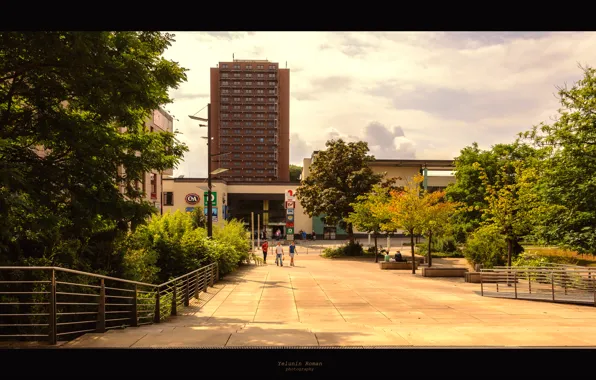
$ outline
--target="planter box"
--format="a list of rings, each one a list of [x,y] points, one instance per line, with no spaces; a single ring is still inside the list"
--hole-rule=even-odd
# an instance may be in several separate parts
[[[480,273],[476,272],[467,272],[469,273],[465,273],[464,279],[465,277],[465,282],[470,283],[480,283]]]
[[[422,267],[422,276],[425,277],[464,277],[468,270],[467,268],[442,267],[441,267]]]
[[[410,262],[380,262],[379,265],[381,270],[412,270],[412,263]],[[417,269],[419,264],[415,263],[415,269]]]

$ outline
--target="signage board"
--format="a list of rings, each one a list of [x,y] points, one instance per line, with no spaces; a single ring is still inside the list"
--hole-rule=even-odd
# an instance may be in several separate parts
[[[214,218],[218,216],[218,209],[214,207],[212,207],[211,210],[212,217]],[[208,214],[208,208],[204,208],[204,215],[207,216]]]
[[[292,215],[293,217],[294,213],[294,209],[292,208],[288,208],[287,211],[287,215]]]
[[[289,214],[286,218],[287,222],[294,222],[294,215]]]
[[[294,229],[293,227],[289,227],[286,230],[287,237],[288,236],[294,235]]]
[[[286,222],[286,227],[291,228],[295,227],[294,226],[294,223],[292,222]]]
[[[194,193],[190,193],[185,196],[185,200],[187,204],[194,205],[198,203],[200,199],[200,197],[198,194]]]
[[[285,192],[285,201],[294,201],[295,199],[295,191],[290,189],[287,189]]]
[[[186,213],[192,213],[194,211],[195,207],[186,207],[185,210]]]
[[[216,206],[217,204],[217,192],[211,192],[211,196],[212,206]],[[208,200],[207,202],[208,196],[208,192],[204,192],[204,205],[205,207],[208,206]]]
[[[294,209],[295,207],[295,202],[293,201],[286,201],[286,208],[289,209]]]

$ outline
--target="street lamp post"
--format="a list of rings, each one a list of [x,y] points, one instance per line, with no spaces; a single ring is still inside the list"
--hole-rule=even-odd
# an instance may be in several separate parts
[[[228,154],[228,153],[212,154],[211,141],[212,143],[211,130],[211,106],[210,102],[207,106],[207,119],[202,118],[191,115],[188,116],[192,119],[207,122],[207,125],[200,124],[199,127],[207,127],[207,136],[208,158],[208,170],[207,179],[208,183],[207,194],[207,235],[210,239],[212,236],[213,219],[212,210],[212,176],[223,172],[229,169],[219,168],[212,172],[211,170],[211,166],[212,157]]]

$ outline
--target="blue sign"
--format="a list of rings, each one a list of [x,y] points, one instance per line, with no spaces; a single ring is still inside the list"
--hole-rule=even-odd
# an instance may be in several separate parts
[[[192,213],[194,211],[195,207],[186,207],[185,211],[188,213]]]

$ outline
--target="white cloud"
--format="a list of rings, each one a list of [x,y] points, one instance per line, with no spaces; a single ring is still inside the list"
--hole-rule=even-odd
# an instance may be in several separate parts
[[[174,126],[185,134],[180,138],[191,146],[191,152],[187,154],[178,174],[201,176],[206,175],[206,156],[204,142],[199,137],[206,132],[187,117],[205,106],[209,100],[209,68],[224,60],[239,59],[269,59],[291,69],[291,163],[298,164],[314,150],[324,148],[324,143],[334,130],[344,138],[359,138],[368,141],[374,155],[385,158],[454,158],[463,147],[476,141],[483,147],[512,140],[517,132],[525,130],[555,114],[559,104],[553,95],[555,86],[573,82],[582,76],[577,64],[594,64],[593,53],[596,49],[596,33],[549,33],[527,32],[475,33],[396,33],[235,32],[177,33],[176,41],[165,55],[189,69],[188,81],[172,94],[176,101],[167,107],[178,119]],[[399,126],[403,136],[393,135],[393,128]],[[369,128],[374,122],[381,128]],[[378,142],[379,135],[387,137]]]

